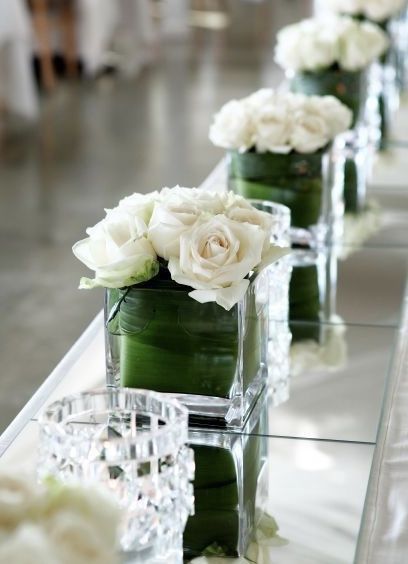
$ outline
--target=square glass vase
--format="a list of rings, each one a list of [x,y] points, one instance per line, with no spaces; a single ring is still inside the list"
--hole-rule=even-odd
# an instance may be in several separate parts
[[[184,558],[187,560],[207,554],[220,555],[228,557],[245,557],[250,542],[255,538],[256,528],[268,497],[268,431],[268,401],[267,394],[263,394],[256,404],[244,428],[242,433],[218,432],[207,430],[193,429],[189,430],[189,447],[194,451],[195,463],[195,479],[193,483],[195,502],[195,513],[188,519],[183,538]]]
[[[264,269],[260,274],[253,275],[244,298],[228,311],[213,302],[202,304],[187,295],[191,289],[169,280],[155,280],[125,289],[107,289],[105,298],[106,364],[108,385],[147,389],[171,394],[187,406],[191,417],[210,418],[212,423],[236,427],[242,427],[251,408],[266,384],[268,372],[267,365],[269,277],[269,269]]]
[[[229,151],[228,160],[228,181],[229,189],[247,198],[274,202],[290,208],[292,228],[306,230],[314,244],[326,244],[335,237],[338,229],[337,225],[342,219],[344,211],[343,193],[344,171],[344,160],[341,154],[334,154],[331,145],[310,154],[303,154],[293,151],[288,154],[267,153]]]

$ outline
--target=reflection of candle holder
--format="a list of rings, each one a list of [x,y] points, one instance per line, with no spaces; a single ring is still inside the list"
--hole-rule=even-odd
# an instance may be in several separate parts
[[[184,551],[186,559],[209,553],[227,556],[244,556],[249,544],[253,538],[259,512],[258,502],[260,495],[265,500],[268,483],[266,463],[268,442],[267,433],[267,399],[265,394],[257,403],[242,432],[238,434],[195,429],[189,432],[189,446],[194,450],[196,466],[194,486],[195,506],[195,514],[189,518],[184,535]]]
[[[38,472],[40,477],[53,475],[65,482],[100,483],[112,492],[124,511],[121,545],[128,558],[131,554],[132,562],[144,562],[151,558],[166,562],[182,563],[182,535],[187,519],[193,508],[192,486],[190,482],[194,474],[193,452],[186,445],[188,434],[188,412],[178,402],[160,394],[140,390],[118,389],[101,389],[67,397],[50,405],[40,419],[40,457]]]

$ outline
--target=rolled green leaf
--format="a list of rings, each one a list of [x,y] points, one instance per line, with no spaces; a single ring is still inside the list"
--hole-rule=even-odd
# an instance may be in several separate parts
[[[187,295],[191,289],[169,280],[155,279],[147,283],[129,288],[119,305],[117,313],[108,325],[108,332],[120,334],[119,357],[121,386],[149,389],[162,392],[199,395],[230,399],[235,395],[238,376],[241,372],[244,393],[259,373],[261,365],[264,343],[263,316],[258,314],[253,283],[249,288],[242,304],[237,304],[229,312],[214,302],[202,304]]]
[[[322,161],[325,149],[312,154],[302,154],[296,153],[284,154],[247,152],[242,154],[235,151],[230,151],[229,178],[230,188],[239,194],[247,198],[260,199],[284,204],[290,208],[292,225],[296,227],[307,228],[318,223],[322,210],[323,188],[323,178]]]
[[[263,464],[262,453],[262,441],[268,440],[256,434],[250,437],[242,436],[238,438],[240,448],[228,449],[216,446],[196,445],[190,444],[194,451],[196,468],[194,484],[195,506],[195,515],[189,518],[184,534],[183,540],[185,556],[191,558],[204,553],[209,546],[218,546],[224,556],[238,557],[240,546],[247,545],[253,532],[255,517],[255,503],[258,477]]]

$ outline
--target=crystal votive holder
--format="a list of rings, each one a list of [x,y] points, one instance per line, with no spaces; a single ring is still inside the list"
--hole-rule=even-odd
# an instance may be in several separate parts
[[[285,247],[289,247],[291,242],[290,227],[291,229],[291,215],[290,208],[282,204],[264,200],[252,199],[248,199],[249,203],[258,210],[265,212],[271,215],[273,219],[272,230],[271,228],[272,243],[279,246]]]
[[[54,476],[64,482],[98,483],[110,490],[123,510],[123,516],[120,534],[120,542],[125,561],[135,563],[153,560],[158,563],[181,564],[183,555],[183,532],[189,515],[193,513],[194,503],[192,481],[194,477],[194,453],[186,445],[188,441],[188,411],[175,400],[158,393],[143,390],[122,388],[94,390],[63,398],[47,407],[40,419],[40,440],[38,474],[40,478]]]

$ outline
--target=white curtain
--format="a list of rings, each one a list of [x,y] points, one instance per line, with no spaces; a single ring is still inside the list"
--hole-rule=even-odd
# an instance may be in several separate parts
[[[0,98],[6,109],[17,113],[27,118],[32,119],[38,115],[38,103],[31,63],[32,47],[32,34],[26,5],[24,0],[0,0]]]

